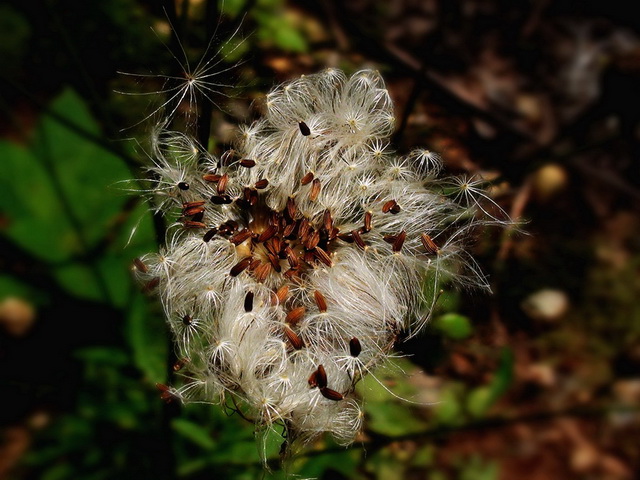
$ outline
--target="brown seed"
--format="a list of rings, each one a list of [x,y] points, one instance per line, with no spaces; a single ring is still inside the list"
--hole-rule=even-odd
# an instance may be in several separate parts
[[[214,227],[206,232],[203,237],[203,241],[205,242],[209,242],[216,234],[218,230],[218,229]]]
[[[253,310],[254,292],[250,291],[246,293],[244,301],[244,308],[245,312],[250,312]]]
[[[316,371],[316,375],[317,385],[321,388],[326,388],[327,386],[327,377],[326,372],[322,364],[319,364]]]
[[[326,387],[322,388],[321,386],[320,390],[321,394],[326,398],[330,400],[337,401],[343,400],[344,396],[340,393],[334,390],[330,389]]]
[[[310,129],[306,123],[302,121],[300,121],[299,124],[299,129],[303,136],[309,136],[311,132]]]
[[[302,318],[306,312],[306,308],[303,306],[294,309],[287,313],[287,314],[285,319],[286,323],[293,325],[297,324]]]
[[[290,246],[287,246],[284,251],[286,256],[287,260],[293,270],[299,266],[299,261],[298,257]]]
[[[205,204],[207,202],[203,201],[194,201],[190,202],[186,202],[182,204],[183,209],[187,209],[188,208],[201,206]]]
[[[320,233],[316,231],[311,234],[307,239],[305,243],[305,248],[308,250],[312,250],[318,245],[320,238]]]
[[[306,239],[309,233],[310,227],[310,223],[309,221],[306,217],[301,220],[300,220],[298,228],[298,236],[303,242],[307,240]]]
[[[384,241],[390,244],[392,244],[396,241],[397,237],[396,235],[384,235],[383,238]]]
[[[243,167],[247,168],[251,168],[255,166],[256,164],[255,160],[251,159],[241,159],[239,162],[239,164]]]
[[[394,200],[390,200],[383,204],[382,208],[382,212],[385,213],[387,213],[398,203]]]
[[[303,255],[303,261],[309,265],[313,266],[315,262],[316,258],[313,252],[314,251],[305,251]]]
[[[277,233],[278,229],[279,228],[275,225],[270,225],[258,236],[257,241],[259,243],[265,242],[270,239]]]
[[[189,220],[184,220],[183,223],[184,228],[206,228],[207,226],[206,224],[202,222],[198,222]]]
[[[238,232],[231,237],[230,237],[229,241],[235,245],[239,245],[244,242],[252,236],[252,231],[246,228]]]
[[[283,273],[284,277],[293,282],[298,283],[301,281],[300,271],[296,268],[292,268]]]
[[[317,377],[317,370],[314,370],[308,379],[308,383],[311,388],[314,388],[318,386]]]
[[[277,304],[283,304],[285,301],[288,295],[289,290],[289,286],[287,285],[282,285],[275,293],[275,299]]]
[[[269,253],[273,255],[278,256],[279,254],[279,241],[278,243],[279,237],[273,237],[266,240],[264,244],[268,252]]]
[[[403,230],[400,234],[398,234],[396,239],[392,245],[392,251],[396,253],[400,252],[406,238],[406,231]]]
[[[271,263],[263,263],[255,269],[253,273],[255,278],[257,282],[261,283],[265,281],[269,274],[271,273],[272,267]]]
[[[309,199],[313,202],[316,201],[321,190],[321,184],[320,180],[316,178],[316,179],[313,180],[309,195]]]
[[[289,197],[287,201],[286,208],[287,213],[289,217],[291,220],[295,220],[295,217],[297,212],[297,208],[294,200],[293,197]]]
[[[304,347],[304,342],[289,326],[285,325],[284,330],[285,335],[295,350],[299,350]]]
[[[217,205],[228,204],[232,203],[233,199],[228,195],[215,195],[210,198],[211,202]]]
[[[281,273],[281,267],[279,258],[275,255],[268,253],[267,256],[273,268],[277,273]]]
[[[390,209],[390,213],[394,214],[394,215],[400,212],[401,211],[401,207],[397,203]]]
[[[177,399],[177,395],[174,393],[173,389],[164,384],[156,383],[156,387],[160,394],[160,398],[167,403],[171,403],[173,401]]]
[[[221,179],[222,175],[216,174],[204,174],[202,178],[203,178],[203,180],[210,182],[217,182]]]
[[[148,268],[144,262],[139,258],[134,258],[133,263],[136,269],[141,272],[143,273],[147,273],[148,272]]]
[[[328,236],[328,240],[330,241],[334,239],[338,236],[339,232],[339,229],[335,227],[333,227],[329,233]]]
[[[440,250],[439,248],[431,238],[428,234],[424,233],[421,234],[421,239],[423,246],[427,252],[427,253],[432,254],[439,254]]]
[[[330,210],[326,209],[323,215],[323,226],[326,231],[328,234],[332,232],[333,226],[333,221]]]
[[[354,337],[350,340],[349,345],[349,347],[351,356],[356,357],[360,354],[362,349],[361,346],[360,341],[355,337]]]
[[[339,239],[344,241],[348,243],[352,243],[354,242],[354,238],[352,234],[350,233],[341,233],[343,234],[338,234],[337,236]]]
[[[179,189],[184,191],[189,190],[190,186],[189,183],[182,181],[178,183],[177,186]]]
[[[326,312],[327,310],[327,305],[326,300],[324,296],[320,291],[316,290],[314,292],[314,298],[320,312]]]
[[[190,360],[189,359],[185,357],[186,358],[179,359],[173,366],[173,371],[176,372],[180,371]]]
[[[329,255],[325,250],[320,247],[316,247],[313,251],[313,253],[318,260],[319,260],[327,266],[332,268],[333,264],[333,263],[330,256]]]
[[[193,319],[191,315],[187,314],[182,317],[182,321],[183,325],[188,326],[189,326],[193,323]]]
[[[358,230],[354,230],[350,233],[353,237],[353,239],[357,246],[364,250],[366,249],[366,244],[362,238],[359,231]]]
[[[313,179],[314,179],[314,175],[313,172],[309,172],[303,176],[301,180],[301,184],[304,185],[310,184]]]
[[[372,226],[372,212],[368,210],[365,214],[364,219],[364,232],[368,232],[371,230]]]
[[[264,189],[268,186],[269,182],[267,179],[260,179],[255,183],[254,187],[259,190]]]
[[[234,158],[236,154],[236,150],[230,149],[222,153],[220,160],[223,165],[229,165],[233,162],[233,158]]]
[[[232,267],[229,273],[231,277],[236,277],[246,269],[248,268],[251,263],[252,259],[252,257],[245,257]]]
[[[150,280],[146,283],[145,284],[142,289],[143,293],[147,294],[152,292],[159,284],[160,282],[160,278],[158,277],[154,277],[154,278]]]
[[[202,206],[191,206],[193,207],[188,207],[183,209],[183,216],[193,216],[204,212],[205,208]]]
[[[298,226],[296,222],[289,224],[284,228],[282,235],[285,239],[286,238],[292,237],[297,226]]]
[[[220,179],[218,182],[217,187],[217,194],[222,195],[225,191],[228,184],[229,178],[229,176],[226,172]]]

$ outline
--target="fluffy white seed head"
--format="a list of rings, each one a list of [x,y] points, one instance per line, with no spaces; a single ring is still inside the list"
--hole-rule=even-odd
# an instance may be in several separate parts
[[[367,69],[349,77],[333,68],[281,85],[266,96],[266,115],[254,124],[240,128],[238,146],[215,159],[186,135],[161,129],[154,134],[152,175],[161,210],[174,220],[161,253],[143,257],[137,270],[148,290],[157,289],[181,357],[189,359],[185,372],[188,388],[176,392],[186,401],[224,402],[229,397],[261,428],[278,424],[287,429],[287,441],[308,441],[327,431],[341,443],[350,443],[363,424],[363,412],[353,393],[356,382],[390,356],[400,332],[419,333],[436,301],[441,280],[460,281],[465,285],[487,285],[466,247],[476,225],[500,221],[495,209],[482,206],[488,198],[475,180],[438,180],[442,165],[439,156],[427,150],[417,150],[400,158],[387,147],[394,125],[392,103],[379,73]]]

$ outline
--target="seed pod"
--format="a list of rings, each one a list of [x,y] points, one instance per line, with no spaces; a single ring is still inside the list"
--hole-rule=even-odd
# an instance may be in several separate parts
[[[233,277],[236,277],[246,269],[248,268],[251,263],[252,259],[253,258],[249,256],[244,258],[231,268],[229,275]]]
[[[189,189],[190,187],[189,183],[182,181],[177,184],[177,187],[181,190],[185,191]]]
[[[372,226],[372,212],[368,210],[365,214],[364,219],[364,232],[368,232],[371,230]]]
[[[326,312],[327,310],[327,305],[326,300],[324,296],[320,291],[316,290],[314,292],[314,298],[318,308],[320,312]]]
[[[349,345],[350,353],[352,357],[358,357],[362,350],[360,342],[356,337],[354,337],[350,340]]]
[[[268,186],[269,182],[266,178],[265,179],[261,179],[257,181],[254,185],[255,188],[259,190],[264,189]]]
[[[333,264],[332,259],[326,251],[320,247],[316,247],[313,251],[313,253],[317,259],[327,266],[332,268]]]
[[[306,185],[310,183],[314,178],[314,174],[313,172],[309,172],[303,176],[301,180],[301,184],[304,185]]]
[[[310,129],[306,123],[302,121],[299,122],[299,127],[300,131],[303,136],[309,136],[311,132]]]
[[[439,248],[431,238],[428,234],[424,233],[421,234],[421,239],[423,246],[427,252],[427,253],[432,254],[439,254],[440,250]]]
[[[209,182],[217,182],[221,179],[222,175],[218,174],[204,174],[202,178],[206,181]]]
[[[337,401],[343,400],[344,396],[340,393],[334,390],[330,389],[326,387],[322,388],[321,386],[320,390],[321,394],[326,398],[330,400]]]
[[[239,162],[239,164],[243,167],[247,168],[251,168],[255,166],[256,164],[255,160],[251,159],[241,159]]]
[[[299,350],[304,347],[304,342],[289,326],[285,325],[284,330],[285,335],[295,350]]]
[[[259,243],[265,242],[270,239],[277,233],[278,229],[279,228],[275,225],[270,225],[258,236],[257,241]]]
[[[253,309],[254,296],[254,292],[250,291],[246,293],[244,301],[244,308],[245,312],[251,312]]]
[[[400,252],[404,242],[406,238],[406,231],[403,230],[400,234],[398,234],[395,240],[392,245],[392,251],[395,253]]]
[[[315,202],[321,190],[321,184],[320,180],[316,178],[316,179],[313,180],[309,196],[310,201]]]
[[[139,258],[134,258],[133,263],[135,268],[139,271],[143,273],[148,273],[148,268],[144,262]]]
[[[217,194],[222,195],[225,191],[229,180],[229,176],[226,172],[220,179],[218,182],[217,187]]]
[[[285,319],[286,323],[293,325],[297,324],[302,318],[306,312],[306,308],[303,306],[294,309],[287,313],[287,314]]]
[[[230,237],[229,241],[235,245],[240,245],[252,236],[252,231],[246,228],[238,232],[231,237]]]
[[[391,211],[391,209],[397,205],[397,203],[396,201],[392,199],[384,203],[381,210],[382,210],[383,213],[387,213]]]

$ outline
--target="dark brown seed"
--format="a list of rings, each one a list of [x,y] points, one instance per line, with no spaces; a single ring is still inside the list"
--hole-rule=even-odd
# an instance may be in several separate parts
[[[189,359],[185,357],[186,358],[179,359],[173,366],[173,371],[176,372],[180,371],[189,361]]]
[[[287,314],[285,319],[286,323],[293,325],[297,324],[302,318],[306,312],[306,308],[303,306],[294,309],[287,313]]]
[[[303,255],[303,261],[309,265],[313,266],[315,262],[316,258],[313,252],[314,251],[305,251]]]
[[[305,217],[299,222],[298,233],[298,237],[304,242],[306,239],[310,229],[310,224],[309,220]]]
[[[291,220],[295,220],[295,217],[297,212],[297,208],[294,200],[293,197],[289,197],[288,201],[287,199],[286,210],[288,215]]]
[[[229,178],[229,176],[226,172],[220,179],[218,182],[217,187],[217,194],[222,195],[225,191],[228,184]]]
[[[173,401],[177,398],[175,394],[171,388],[166,385],[158,383],[156,383],[156,387],[157,389],[160,393],[160,398],[167,403],[171,403]]]
[[[183,216],[194,216],[198,214],[203,213],[206,209],[202,206],[194,206],[192,207],[188,207],[183,210]]]
[[[300,121],[299,124],[299,129],[303,136],[307,136],[311,133],[310,129],[306,123],[302,121]]]
[[[279,237],[273,237],[266,240],[264,244],[268,252],[269,253],[275,256],[279,256],[279,248],[276,248],[280,245],[276,245],[277,240],[279,240]]]
[[[236,153],[234,149],[229,149],[222,153],[220,160],[223,165],[227,165],[231,164]]]
[[[354,242],[354,238],[352,234],[350,233],[341,233],[343,234],[338,234],[337,236],[339,239],[344,241],[348,243],[352,243]]]
[[[241,159],[239,162],[239,164],[243,167],[247,168],[251,168],[255,166],[256,164],[255,160],[249,159]]]
[[[284,229],[282,234],[284,238],[288,238],[292,236],[297,226],[297,224],[296,223],[292,223],[287,225]]]
[[[339,229],[335,227],[333,227],[329,233],[328,236],[328,240],[330,241],[334,239],[338,236],[339,232]]]
[[[406,238],[406,231],[403,230],[399,235],[398,233],[396,240],[393,242],[392,247],[392,251],[396,253],[401,251],[403,245]]]
[[[279,258],[275,255],[268,253],[267,256],[273,268],[277,273],[281,273],[281,267],[280,263]]]
[[[360,234],[361,233],[357,230],[353,230],[351,233],[353,239],[357,246],[364,250],[366,249],[366,245]]]
[[[259,243],[265,242],[270,239],[277,233],[278,229],[279,228],[275,225],[270,225],[258,236],[257,241]]]
[[[235,245],[239,245],[244,242],[252,236],[252,231],[246,228],[238,232],[231,237],[230,237],[229,241]]]
[[[428,234],[424,233],[421,234],[421,239],[423,246],[427,252],[427,253],[432,254],[439,254],[440,250],[439,248],[431,238]]]
[[[177,185],[179,189],[185,191],[189,189],[190,187],[189,183],[182,181],[183,182],[179,182]]]
[[[270,274],[273,267],[272,267],[271,263],[263,263],[256,268],[253,273],[255,278],[257,282],[261,283],[265,281],[268,275]]]
[[[285,325],[284,330],[285,335],[295,350],[299,350],[304,347],[304,342],[289,326]]]
[[[185,220],[184,222],[183,220],[183,226],[186,228],[206,228],[207,226],[206,224],[202,222],[198,222],[189,220]]]
[[[236,277],[246,269],[248,268],[251,263],[252,259],[252,257],[245,257],[235,265],[232,267],[229,273],[231,277]]]
[[[297,256],[293,250],[290,246],[287,246],[284,251],[286,256],[287,260],[293,270],[299,266],[299,260]]]
[[[310,183],[314,178],[314,174],[311,172],[309,172],[303,176],[301,180],[301,183],[302,185],[306,185]]]
[[[215,195],[210,198],[212,203],[217,204],[215,205],[229,204],[233,202],[233,199],[228,195]]]
[[[312,250],[318,245],[320,238],[320,233],[316,231],[311,234],[308,238],[305,243],[305,248],[308,250]]]
[[[182,321],[183,325],[188,326],[192,324],[193,320],[193,318],[188,314],[187,314],[182,317]]]
[[[204,174],[202,178],[203,178],[203,180],[210,182],[217,182],[221,179],[222,175],[216,174]]]
[[[260,179],[255,183],[254,187],[259,190],[261,189],[265,189],[268,186],[269,182],[267,179]]]
[[[298,283],[299,283],[301,279],[299,270],[295,268],[292,268],[283,273],[284,277],[293,282]]]
[[[383,238],[384,241],[390,244],[392,244],[396,241],[397,237],[396,235],[384,235]]]
[[[401,207],[397,203],[390,209],[390,213],[394,214],[394,215],[400,212],[401,211]]]
[[[205,204],[207,202],[203,201],[194,201],[190,202],[186,202],[182,204],[183,209],[187,209],[188,208],[201,206]]]
[[[152,292],[159,284],[160,283],[160,279],[159,277],[155,277],[147,282],[143,287],[142,291],[147,294]]]
[[[209,242],[216,234],[218,230],[218,229],[214,227],[206,232],[203,237],[203,241],[205,242]]]
[[[324,296],[320,291],[316,290],[314,292],[314,298],[318,308],[320,312],[326,312],[327,310],[327,305],[326,300]]]
[[[349,347],[351,356],[356,357],[358,357],[362,350],[360,342],[356,337],[354,337],[350,340],[349,345]]]
[[[147,273],[148,269],[145,263],[139,258],[134,258],[133,262],[136,269],[141,272],[143,273]]]
[[[246,293],[244,301],[244,308],[245,312],[250,312],[253,310],[254,292],[250,291]]]
[[[326,388],[327,386],[327,377],[326,372],[322,364],[319,364],[316,371],[316,375],[317,385],[321,388]]]
[[[368,232],[371,230],[372,226],[372,212],[368,210],[365,214],[364,219],[364,232]]]
[[[330,389],[326,387],[322,388],[321,386],[320,390],[321,394],[326,398],[330,400],[337,401],[343,400],[344,396],[340,393],[334,390]]]
[[[319,260],[327,266],[332,268],[333,264],[333,263],[330,256],[329,255],[325,250],[320,247],[316,247],[313,251],[313,253],[318,260]]]
[[[308,383],[311,388],[314,388],[318,386],[317,377],[317,370],[314,370],[308,379]]]
[[[319,194],[321,190],[321,184],[320,180],[316,178],[316,179],[313,180],[309,195],[309,199],[313,202],[317,199]]]
[[[383,204],[382,208],[382,212],[385,213],[387,213],[398,203],[394,200],[390,200]]]
[[[331,231],[332,233],[333,225],[333,221],[330,210],[326,209],[323,215],[323,227],[329,235]]]
[[[261,265],[263,263],[257,258],[253,258],[249,266],[249,270],[253,271]]]

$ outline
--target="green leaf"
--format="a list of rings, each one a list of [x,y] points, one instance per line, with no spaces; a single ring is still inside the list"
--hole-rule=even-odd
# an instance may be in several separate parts
[[[172,428],[182,436],[194,444],[206,450],[214,450],[217,444],[212,438],[210,433],[206,429],[191,421],[183,418],[177,418],[172,421]]]

